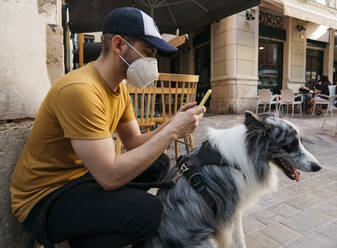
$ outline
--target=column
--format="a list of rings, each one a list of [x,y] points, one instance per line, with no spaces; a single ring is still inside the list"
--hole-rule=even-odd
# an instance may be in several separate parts
[[[306,55],[306,35],[305,31],[298,31],[296,27],[298,24],[304,27],[306,25],[304,21],[296,20],[288,16],[285,20],[285,28],[287,31],[287,40],[284,47],[284,59],[283,88],[287,88],[291,89],[295,92],[298,92],[298,89],[305,84],[305,77]]]
[[[246,110],[253,110],[256,105],[257,86],[258,78],[257,74],[258,66],[258,7],[251,10],[255,20],[246,20],[245,11],[235,15],[223,19],[218,22],[211,25],[211,86],[213,91],[210,109],[212,113],[222,114],[227,113],[242,113]]]

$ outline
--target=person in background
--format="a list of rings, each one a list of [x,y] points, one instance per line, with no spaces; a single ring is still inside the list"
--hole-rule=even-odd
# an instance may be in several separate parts
[[[315,93],[329,96],[329,85],[331,85],[331,83],[329,81],[327,76],[323,75],[322,78],[322,79],[317,85],[315,89]],[[309,102],[310,106],[309,110],[306,112],[309,114],[311,114],[313,110],[313,107],[315,102],[314,98],[311,98]],[[318,116],[319,115],[323,113],[322,109],[320,106],[316,105],[315,109]],[[328,98],[323,96],[318,96],[321,98],[328,100]]]

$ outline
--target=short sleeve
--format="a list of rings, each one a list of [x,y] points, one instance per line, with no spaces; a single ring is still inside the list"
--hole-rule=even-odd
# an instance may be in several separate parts
[[[111,137],[105,114],[105,108],[103,100],[99,93],[91,86],[85,83],[75,83],[62,88],[55,93],[52,103],[52,107],[59,122],[59,123],[64,131],[64,137],[74,139],[99,139]]]
[[[135,116],[133,111],[133,107],[131,98],[127,90],[126,91],[125,97],[126,99],[126,106],[122,115],[119,121],[119,123],[124,123],[129,122],[133,120],[135,120]]]

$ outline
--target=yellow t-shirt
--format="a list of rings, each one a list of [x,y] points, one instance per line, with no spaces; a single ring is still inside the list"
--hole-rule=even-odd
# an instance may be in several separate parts
[[[70,139],[99,139],[111,137],[118,123],[127,122],[135,119],[132,109],[131,99],[124,84],[120,83],[118,89],[114,92],[109,88],[92,63],[69,73],[56,82],[50,90],[40,107],[30,135],[25,145],[12,176],[10,189],[13,214],[17,217],[19,221],[23,222],[34,205],[42,198],[53,191],[85,174],[87,170],[76,155],[70,143]]]

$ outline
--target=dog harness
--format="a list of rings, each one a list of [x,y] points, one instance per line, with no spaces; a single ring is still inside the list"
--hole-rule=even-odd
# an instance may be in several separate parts
[[[171,181],[175,185],[180,177],[184,176],[189,183],[203,198],[209,207],[213,212],[216,216],[216,202],[209,192],[207,190],[207,185],[200,170],[200,167],[206,165],[211,165],[224,166],[231,167],[237,170],[242,171],[236,164],[232,165],[225,160],[219,152],[212,147],[208,140],[202,142],[201,146],[197,154],[191,156],[188,154],[184,156],[180,156],[177,161],[177,167],[179,167],[178,171]]]

